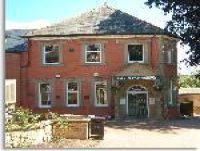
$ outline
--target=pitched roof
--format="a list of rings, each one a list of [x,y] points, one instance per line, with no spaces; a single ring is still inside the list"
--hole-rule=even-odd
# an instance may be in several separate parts
[[[164,30],[151,24],[141,20],[129,14],[116,9],[110,7],[105,4],[99,8],[91,10],[91,11],[81,14],[79,16],[66,19],[63,21],[59,23],[36,30],[32,31],[34,32],[30,32],[25,36],[29,37],[46,36],[59,36],[80,35],[111,35],[118,34],[116,35],[125,34],[151,34],[149,35],[156,34],[166,34]]]
[[[27,41],[20,37],[21,36],[25,35],[28,31],[29,31],[31,30],[20,29],[16,29],[14,30],[7,30],[5,33],[5,51],[8,52],[22,52],[27,50]]]

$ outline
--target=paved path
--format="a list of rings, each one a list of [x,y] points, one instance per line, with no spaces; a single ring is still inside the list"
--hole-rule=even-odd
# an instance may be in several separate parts
[[[200,118],[194,118],[190,119],[184,119],[169,121],[159,122],[161,121],[146,121],[114,122],[107,122],[105,128],[105,133],[104,140],[99,143],[95,148],[153,148],[157,147],[162,148],[200,148]]]

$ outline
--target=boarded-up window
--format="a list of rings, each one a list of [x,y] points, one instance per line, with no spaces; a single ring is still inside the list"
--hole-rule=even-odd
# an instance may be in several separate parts
[[[6,80],[5,83],[5,102],[6,104],[11,103],[16,103],[16,80],[14,79],[9,79],[11,80]]]

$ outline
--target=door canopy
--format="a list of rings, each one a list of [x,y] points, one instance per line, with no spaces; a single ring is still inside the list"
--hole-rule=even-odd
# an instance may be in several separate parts
[[[129,86],[128,91],[147,91],[147,89],[145,87],[137,85],[135,85],[130,87]]]

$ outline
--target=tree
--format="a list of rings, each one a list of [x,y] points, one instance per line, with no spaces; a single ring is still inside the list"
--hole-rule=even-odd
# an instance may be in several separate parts
[[[196,76],[193,75],[189,75],[191,76],[179,76],[179,86],[182,88],[199,88],[200,86],[200,80],[194,77]]]
[[[164,11],[165,14],[172,13],[172,17],[171,21],[168,22],[166,27],[165,28],[167,31],[177,35],[180,37],[182,44],[188,45],[190,48],[188,52],[186,53],[190,56],[189,57],[184,59],[183,61],[187,64],[193,66],[199,66],[200,64],[200,0],[147,0],[144,4],[148,5],[151,9],[153,5]],[[198,74],[199,78],[200,76],[200,71]]]

